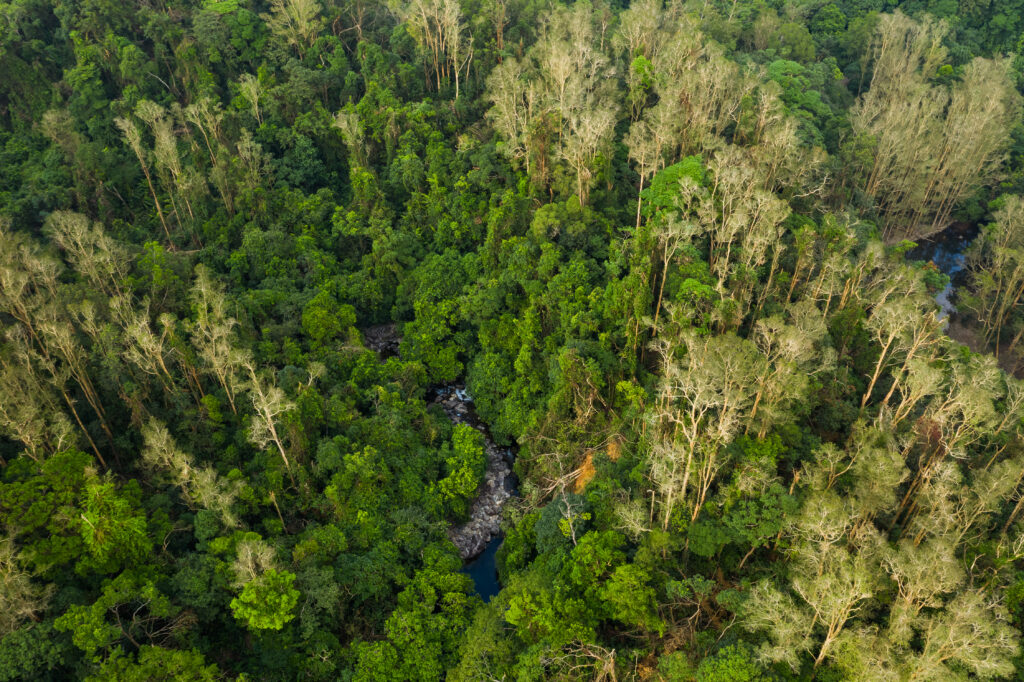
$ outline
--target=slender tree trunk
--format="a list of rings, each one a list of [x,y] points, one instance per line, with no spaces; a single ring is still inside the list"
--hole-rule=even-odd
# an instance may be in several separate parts
[[[1024,505],[1024,493],[1021,496],[1001,530],[1001,534],[1006,534]]]
[[[871,379],[861,402],[861,408],[863,409],[869,400],[874,387],[881,374],[888,353],[888,349],[895,340],[895,336],[891,336],[883,347]]]
[[[640,183],[639,187],[637,200],[636,219],[636,229],[640,230],[641,214],[642,199],[641,197],[643,189],[644,183],[644,176],[642,172],[640,175]]]
[[[168,246],[172,245],[171,238],[167,224],[149,171],[144,161],[140,157],[140,162],[152,197],[162,226],[168,241]]]
[[[660,313],[660,309],[662,302],[664,286],[667,278],[668,258],[668,247],[666,243],[663,247],[662,271],[656,307],[656,312],[653,326],[656,332]]]
[[[83,434],[84,434],[101,465],[106,469],[108,467],[91,436],[82,422],[73,402],[66,392],[62,390],[61,392],[65,401],[72,413]]]

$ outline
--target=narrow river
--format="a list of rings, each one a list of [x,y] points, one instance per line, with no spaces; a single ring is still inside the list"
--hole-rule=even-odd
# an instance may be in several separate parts
[[[463,570],[472,578],[481,597],[487,601],[500,591],[496,563],[496,553],[502,541],[501,524],[503,507],[517,492],[516,480],[512,468],[514,453],[512,448],[498,446],[491,437],[486,426],[479,418],[473,408],[472,398],[462,384],[451,384],[434,389],[434,402],[438,403],[454,423],[469,425],[483,435],[486,464],[485,474],[470,508],[469,521],[449,529],[449,537],[458,549],[465,563]]]
[[[512,449],[497,447],[472,407],[472,399],[461,384],[454,384],[435,389],[435,399],[455,423],[466,423],[483,433],[488,460],[487,472],[471,509],[469,521],[450,530],[449,534],[466,562],[463,569],[473,580],[481,597],[487,602],[500,591],[496,563],[496,553],[503,539],[500,528],[502,506],[516,493],[514,474],[510,471],[514,456]],[[957,223],[927,240],[923,240],[907,254],[908,260],[930,261],[950,279],[942,290],[935,295],[941,310],[940,315],[946,328],[956,314],[955,296],[957,287],[962,285],[965,275],[965,251],[979,233],[978,226]]]
[[[944,327],[948,327],[949,321],[956,316],[955,296],[957,287],[962,286],[967,273],[965,269],[965,251],[979,233],[979,228],[975,225],[968,225],[964,223],[956,223],[927,240],[923,240],[913,249],[908,252],[906,258],[911,261],[932,261],[939,270],[950,278],[945,288],[936,295],[936,300],[941,309],[940,318],[945,320]]]
[[[438,404],[453,423],[467,425],[482,433],[486,458],[486,469],[475,498],[470,506],[469,520],[450,528],[448,534],[464,562],[463,571],[472,578],[479,594],[486,602],[500,591],[496,562],[496,553],[503,539],[501,525],[503,506],[518,493],[516,479],[512,469],[515,453],[513,448],[498,446],[493,440],[485,424],[475,412],[472,398],[462,383],[453,383],[433,388],[429,401]],[[401,338],[396,324],[387,324],[364,329],[363,333],[366,346],[376,352],[382,360],[398,355]]]
[[[485,474],[471,507],[469,521],[449,529],[449,535],[465,562],[463,571],[471,577],[480,596],[487,602],[500,591],[495,555],[502,542],[501,523],[503,506],[518,493],[513,469],[514,449],[496,445],[473,408],[472,399],[462,383],[453,383],[433,389],[432,402],[438,404],[455,424],[468,424],[483,435],[487,462]],[[930,261],[951,280],[935,297],[941,309],[940,318],[950,320],[956,315],[955,294],[965,275],[965,250],[979,233],[976,225],[955,224],[928,240],[923,240],[907,254],[908,260]],[[392,324],[367,329],[364,333],[367,346],[378,352],[382,359],[397,355],[400,338],[397,333],[397,326]]]

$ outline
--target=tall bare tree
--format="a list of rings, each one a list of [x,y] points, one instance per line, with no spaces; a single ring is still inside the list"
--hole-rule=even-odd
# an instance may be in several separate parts
[[[967,264],[972,276],[970,296],[965,297],[967,304],[963,306],[972,311],[981,323],[986,342],[994,345],[994,352],[998,358],[1004,340],[1003,331],[1010,326],[1024,299],[1024,197],[1009,195],[1003,199],[1003,206],[995,213],[995,222],[986,227],[981,236],[971,248]],[[1022,334],[1017,334],[1005,349],[1012,353],[1020,340]]]
[[[260,15],[275,36],[289,47],[295,48],[300,59],[313,44],[323,28],[324,22],[321,16],[321,8],[318,0],[269,0],[270,13]]]
[[[930,83],[946,56],[942,42],[948,30],[946,24],[926,16],[918,22],[898,12],[880,17],[878,31],[871,48],[874,71],[870,88],[850,113],[854,134],[865,134],[875,141],[874,156],[867,171],[866,192],[876,199],[887,240],[925,236],[943,227],[955,205],[996,177],[1010,141],[1010,129],[1021,106],[1005,60],[976,59],[965,70],[964,79],[949,87]]]
[[[610,154],[614,127],[619,115],[618,84],[612,59],[603,48],[601,14],[587,3],[570,7],[555,7],[543,19],[538,40],[522,60],[507,60],[496,68],[488,79],[486,96],[493,104],[487,115],[504,142],[503,151],[514,160],[522,160],[528,172],[546,188],[563,172],[580,202],[586,204],[602,159]]]
[[[191,326],[191,340],[204,364],[205,370],[214,376],[225,392],[233,413],[238,413],[235,399],[241,381],[240,374],[247,356],[238,344],[235,333],[237,321],[228,315],[227,302],[223,290],[205,267],[197,265],[195,282],[191,294],[196,317]]]
[[[290,475],[292,475],[291,466],[278,429],[281,417],[295,409],[295,403],[287,399],[283,390],[257,371],[255,366],[251,360],[245,360],[244,367],[250,377],[247,385],[255,412],[249,427],[250,442],[263,449],[272,443],[278,451]]]
[[[463,71],[467,72],[473,55],[472,38],[468,33],[458,0],[391,0],[389,7],[398,20],[403,22],[423,53],[434,76],[433,80],[435,89],[440,90],[443,84],[454,80],[456,100],[459,96],[460,80]]]

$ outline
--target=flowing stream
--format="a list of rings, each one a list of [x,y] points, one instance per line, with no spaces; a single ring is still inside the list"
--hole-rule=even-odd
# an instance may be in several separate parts
[[[979,233],[979,228],[975,225],[970,225],[963,223],[955,223],[943,231],[926,240],[921,241],[916,247],[907,253],[907,259],[913,261],[917,260],[930,261],[942,272],[951,278],[945,288],[936,295],[936,300],[941,308],[940,319],[946,320],[944,327],[948,327],[949,321],[956,315],[955,296],[957,287],[963,285],[965,276],[965,251]]]
[[[462,570],[471,577],[481,597],[487,602],[500,591],[496,563],[496,553],[503,539],[500,527],[503,505],[517,493],[516,480],[512,468],[514,449],[496,445],[473,408],[472,398],[460,382],[434,388],[432,401],[440,406],[453,423],[468,425],[482,433],[487,463],[485,474],[471,507],[468,522],[449,528],[449,536],[458,549],[465,563]],[[940,319],[950,320],[956,313],[955,298],[956,288],[963,284],[966,249],[978,234],[977,226],[957,223],[920,244],[907,253],[907,259],[929,261],[950,278],[945,288],[935,296],[941,309]],[[397,355],[400,341],[396,325],[390,324],[364,329],[366,345],[377,352],[383,359]]]
[[[493,440],[485,424],[480,420],[473,407],[473,399],[462,383],[452,383],[433,388],[431,401],[439,405],[453,423],[467,425],[482,433],[486,460],[486,469],[475,498],[471,504],[467,521],[449,529],[448,535],[459,551],[464,563],[463,571],[472,578],[479,594],[486,602],[500,591],[496,563],[496,553],[503,539],[501,528],[502,509],[507,501],[517,494],[516,479],[512,469],[515,454],[513,448],[498,446]],[[400,339],[395,323],[368,328],[363,331],[366,346],[377,352],[382,359],[398,355]]]
[[[478,417],[473,409],[472,398],[462,384],[450,384],[435,389],[435,401],[455,424],[466,424],[479,431],[483,436],[486,459],[486,469],[475,498],[470,506],[469,520],[450,529],[448,534],[466,563],[463,570],[473,579],[479,594],[487,601],[500,590],[495,559],[497,550],[502,541],[501,526],[502,510],[506,502],[517,493],[516,480],[512,468],[514,449],[495,444],[485,425]]]

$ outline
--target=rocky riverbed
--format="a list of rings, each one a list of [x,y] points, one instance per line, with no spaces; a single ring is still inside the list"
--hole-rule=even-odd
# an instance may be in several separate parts
[[[455,424],[466,424],[482,433],[487,461],[485,474],[478,490],[477,496],[470,506],[470,520],[448,530],[449,537],[456,546],[464,560],[472,559],[482,553],[490,542],[499,536],[503,506],[516,492],[515,479],[511,467],[514,457],[511,448],[501,447],[494,443],[483,424],[476,415],[472,407],[472,398],[461,384],[454,384],[435,389],[434,402],[438,403]]]
[[[474,410],[472,398],[462,383],[456,383],[434,388],[431,400],[439,405],[453,423],[469,425],[483,434],[486,459],[486,470],[476,496],[470,507],[470,519],[464,523],[449,529],[449,537],[458,549],[464,561],[468,561],[482,554],[490,543],[500,542],[502,510],[507,501],[516,494],[516,482],[512,467],[514,453],[511,448],[498,446],[491,438],[484,423],[479,419]],[[383,359],[397,355],[401,339],[396,324],[387,324],[364,329],[363,335],[366,346],[375,351]]]
[[[398,355],[401,338],[398,332],[398,326],[394,323],[389,323],[366,328],[362,330],[365,346],[376,352],[383,360]]]

